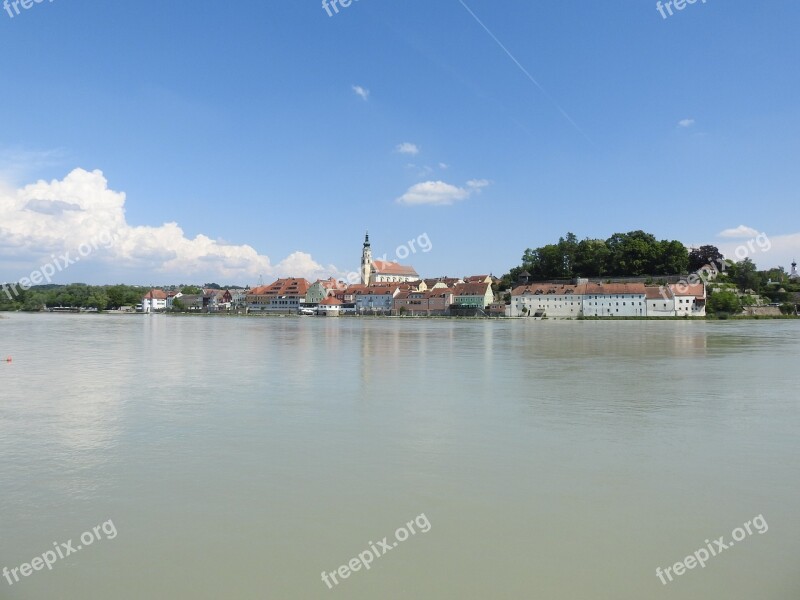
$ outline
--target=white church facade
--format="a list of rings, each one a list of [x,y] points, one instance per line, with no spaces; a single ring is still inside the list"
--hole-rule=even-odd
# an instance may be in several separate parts
[[[367,232],[363,246],[361,261],[361,285],[372,285],[378,283],[392,283],[415,282],[420,280],[420,277],[412,266],[402,265],[396,262],[392,262],[384,260],[374,260],[372,256],[371,245],[369,239],[369,235]]]

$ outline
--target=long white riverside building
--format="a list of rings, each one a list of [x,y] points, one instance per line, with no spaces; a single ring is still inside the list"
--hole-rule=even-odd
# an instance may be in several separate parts
[[[591,282],[581,279],[573,284],[557,284],[537,282],[520,285],[512,290],[507,315],[512,317],[561,318],[596,317],[663,317],[688,316],[705,317],[706,289],[703,283],[690,284],[680,283],[661,286],[646,286],[642,283],[609,283]]]

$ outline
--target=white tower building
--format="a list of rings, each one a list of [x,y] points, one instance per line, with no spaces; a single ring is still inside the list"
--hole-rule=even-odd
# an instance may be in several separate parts
[[[373,262],[370,242],[368,232],[366,232],[365,241],[363,246],[361,262],[361,282],[364,286],[370,284],[371,273]]]

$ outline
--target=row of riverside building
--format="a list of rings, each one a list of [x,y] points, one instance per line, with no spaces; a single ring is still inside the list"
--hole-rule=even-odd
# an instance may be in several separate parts
[[[455,314],[462,310],[475,314],[486,313],[493,307],[494,297],[493,285],[497,282],[489,275],[456,279],[449,278],[421,279],[399,282],[376,282],[348,285],[333,278],[312,283],[302,278],[279,279],[270,285],[255,288],[246,296],[247,310],[252,313],[315,314],[330,316],[353,314],[410,315],[441,316]],[[505,306],[501,305],[501,317],[505,311]]]
[[[560,318],[599,317],[706,317],[706,288],[703,282],[689,284],[685,282],[647,287],[644,283],[614,283],[592,282],[586,279],[578,279],[572,284],[534,282],[520,284],[512,290],[506,313],[509,317]]]
[[[511,291],[498,291],[500,280],[488,274],[461,278],[443,277],[423,280],[413,267],[389,261],[373,260],[368,233],[362,248],[360,273],[354,277],[361,282],[350,284],[332,277],[311,282],[303,278],[281,278],[270,284],[243,290],[205,290],[195,297],[157,290],[148,291],[141,305],[146,312],[170,308],[177,298],[186,309],[208,312],[234,310],[260,314],[312,314],[326,316],[369,314],[403,316],[496,316],[531,318],[637,317],[705,316],[706,290],[703,282],[691,284],[684,282],[652,286],[630,282],[592,282],[587,279],[577,279],[570,283],[556,282],[529,282],[530,275],[525,271]]]

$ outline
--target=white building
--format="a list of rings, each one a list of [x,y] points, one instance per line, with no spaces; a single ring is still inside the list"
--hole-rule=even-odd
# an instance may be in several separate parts
[[[156,289],[152,289],[144,295],[142,302],[142,308],[143,312],[147,313],[166,310],[167,306],[167,294],[162,290]]]
[[[668,286],[660,286],[656,287],[652,286],[646,288],[646,310],[647,316],[666,317],[670,317],[675,315],[675,300]]]
[[[585,284],[571,284],[567,285],[542,283],[531,283],[514,289],[511,293],[510,317],[533,317],[574,318],[582,316],[582,299],[585,292]]]
[[[574,284],[529,283],[513,289],[511,293],[511,303],[507,311],[507,317],[539,317],[562,318],[593,317],[638,317],[705,316],[705,303],[706,293],[704,284],[681,283],[668,286],[647,287],[642,283],[604,283],[579,280]]]
[[[646,290],[643,283],[594,283],[586,283],[583,305],[583,315],[589,317],[646,317]]]
[[[355,293],[355,307],[357,313],[383,313],[390,314],[393,308],[394,297],[400,292],[400,286],[389,286],[381,285],[379,286],[368,286],[358,289]]]
[[[381,260],[373,260],[370,242],[368,232],[365,237],[365,241],[363,245],[361,261],[361,281],[362,285],[371,285],[377,283],[390,283],[413,282],[421,280],[419,276],[413,267],[393,262]]]
[[[698,283],[690,284],[686,282],[680,282],[676,284],[670,284],[669,288],[675,301],[675,316],[706,316],[706,291],[704,283]]]

